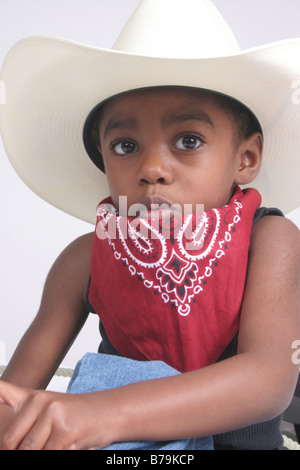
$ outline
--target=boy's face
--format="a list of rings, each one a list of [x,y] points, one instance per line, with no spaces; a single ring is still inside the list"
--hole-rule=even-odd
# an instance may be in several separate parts
[[[149,204],[155,202],[160,204],[165,201],[171,204],[180,204],[183,213],[185,204],[192,204],[195,211],[196,204],[204,204],[204,210],[226,205],[231,197],[235,186],[240,163],[237,141],[237,125],[232,116],[220,107],[212,94],[199,90],[180,88],[158,88],[131,92],[114,98],[105,104],[101,119],[99,132],[103,159],[113,202],[118,208],[119,196],[127,196],[127,206],[137,203]]]

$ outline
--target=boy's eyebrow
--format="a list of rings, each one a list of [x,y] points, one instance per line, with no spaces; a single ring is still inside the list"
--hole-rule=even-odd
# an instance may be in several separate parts
[[[163,127],[167,127],[170,125],[182,122],[189,121],[199,121],[207,123],[213,127],[215,126],[209,116],[204,112],[200,110],[196,110],[185,113],[177,115],[172,114],[162,119],[162,123]],[[104,131],[104,138],[110,130],[115,129],[137,129],[138,125],[137,121],[133,118],[128,117],[123,119],[115,120],[112,117],[109,121]]]
[[[170,125],[186,121],[199,121],[207,123],[213,127],[214,127],[214,125],[212,121],[208,115],[204,112],[200,110],[194,110],[196,111],[192,111],[185,113],[177,115],[171,115],[163,119],[163,126],[166,127]]]
[[[137,128],[137,124],[136,120],[132,118],[127,118],[118,120],[114,120],[114,118],[110,119],[104,131],[104,138],[110,130],[115,129],[135,129]]]

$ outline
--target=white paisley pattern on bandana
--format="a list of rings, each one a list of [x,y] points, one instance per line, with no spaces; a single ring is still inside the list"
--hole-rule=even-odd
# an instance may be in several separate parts
[[[180,315],[187,316],[190,312],[192,303],[197,295],[203,291],[208,280],[219,266],[220,259],[225,256],[229,249],[232,238],[232,233],[236,232],[241,219],[243,204],[236,199],[229,206],[204,212],[200,215],[188,215],[182,224],[177,218],[171,219],[171,224],[167,227],[163,227],[160,220],[159,227],[154,227],[150,220],[140,219],[135,219],[133,224],[131,219],[108,213],[104,205],[99,205],[97,212],[98,219],[97,230],[101,229],[102,239],[104,232],[108,242],[111,246],[116,260],[126,266],[131,276],[137,276],[147,289],[152,289],[154,295],[160,295],[165,304],[170,302]],[[107,229],[108,220],[112,222],[111,217],[116,225],[116,237],[111,238],[111,230]],[[155,277],[151,271],[155,270]],[[169,237],[164,236],[165,231]]]
[[[260,194],[251,188],[243,191],[238,187],[228,205],[179,219],[175,216],[168,221],[164,219],[133,219],[119,216],[116,211],[109,212],[102,203],[98,206],[97,223],[92,250],[89,301],[99,316],[111,343],[120,354],[135,360],[161,360],[180,371],[193,370],[215,362],[238,330],[247,269],[248,253],[253,217],[261,202]]]

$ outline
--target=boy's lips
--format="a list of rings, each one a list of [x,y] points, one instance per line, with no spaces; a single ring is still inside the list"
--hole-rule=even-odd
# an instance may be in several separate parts
[[[146,206],[146,207],[148,210],[153,209],[154,204],[156,206],[166,205],[169,207],[171,207],[172,203],[166,199],[160,196],[152,196],[150,197],[146,197],[139,201],[139,204]]]
[[[139,214],[139,218],[150,218],[155,219],[159,217],[164,218],[169,218],[174,217],[174,208],[170,209],[173,203],[164,198],[160,196],[153,196],[149,197],[145,197],[138,203],[146,209],[140,208],[142,209]]]

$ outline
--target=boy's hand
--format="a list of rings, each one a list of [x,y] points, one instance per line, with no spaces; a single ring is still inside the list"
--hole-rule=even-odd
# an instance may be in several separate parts
[[[73,395],[44,391],[35,391],[10,384],[6,382],[0,381],[0,408],[2,403],[10,406],[15,415],[0,437],[0,448],[10,450],[37,450],[41,449],[52,450],[90,449],[104,447],[111,443],[104,438],[99,438],[99,432],[105,434],[105,426],[97,421],[95,410],[95,403],[89,399],[89,395]]]
[[[15,417],[15,413],[13,409],[9,406],[5,404],[1,403],[0,404],[0,450],[2,450],[2,438],[4,435],[8,427]]]

